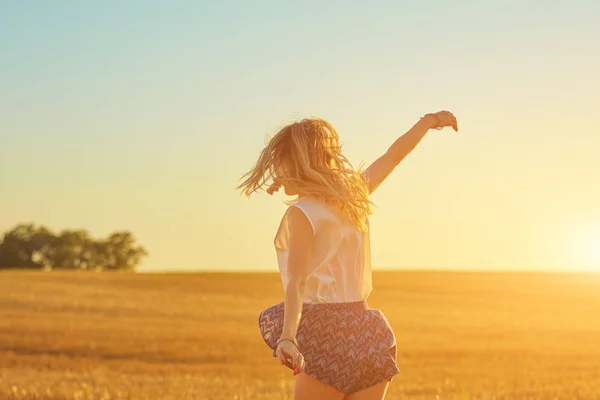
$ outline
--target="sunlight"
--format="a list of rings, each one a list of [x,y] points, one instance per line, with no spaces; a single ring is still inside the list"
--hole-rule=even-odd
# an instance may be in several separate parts
[[[577,257],[581,259],[585,264],[594,269],[600,270],[600,228],[598,232],[587,232],[584,234],[582,234],[576,244],[577,250],[576,248]]]
[[[586,246],[587,250],[587,256],[590,260],[591,261],[596,262],[600,262],[600,234],[597,234],[590,237],[587,242],[588,242]]]

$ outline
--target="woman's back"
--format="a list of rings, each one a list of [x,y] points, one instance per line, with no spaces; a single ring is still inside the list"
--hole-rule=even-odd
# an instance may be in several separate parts
[[[334,207],[326,204],[315,198],[306,196],[301,198],[290,207],[298,207],[306,216],[313,228],[313,242],[308,277],[307,275],[304,302],[309,303],[331,303],[352,302],[364,300],[368,297],[372,290],[372,278],[370,254],[370,243],[369,230],[361,232],[355,224]],[[287,270],[289,234],[288,211],[281,220],[274,242],[277,253],[278,263],[284,287],[287,286],[289,275]]]

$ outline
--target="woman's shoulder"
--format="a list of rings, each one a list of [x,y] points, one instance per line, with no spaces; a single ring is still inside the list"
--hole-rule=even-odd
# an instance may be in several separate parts
[[[305,213],[314,226],[321,220],[334,220],[338,221],[342,220],[341,212],[332,205],[318,198],[305,196],[299,199],[291,205],[298,207]]]
[[[286,249],[290,234],[290,218],[293,213],[303,214],[309,222],[313,232],[316,233],[317,226],[323,218],[321,208],[323,207],[317,199],[306,197],[302,197],[294,202],[290,203],[281,220],[275,236],[275,247],[280,250]]]
[[[305,196],[300,198],[291,205],[291,207],[298,207],[307,214],[321,214],[326,211],[330,211],[328,205],[323,201],[317,198]]]
[[[304,196],[297,199],[294,203],[294,205],[301,205],[299,206],[305,205],[315,207],[320,207],[329,209],[332,205],[330,204],[324,200],[316,197],[310,196]]]

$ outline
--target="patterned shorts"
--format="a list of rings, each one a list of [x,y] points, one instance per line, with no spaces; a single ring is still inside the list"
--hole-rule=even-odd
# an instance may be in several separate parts
[[[385,316],[381,311],[370,308],[364,300],[359,302],[315,304],[304,303],[302,315],[296,337],[300,351],[305,359],[305,373],[312,377],[345,393],[349,394],[365,389],[385,380],[389,380],[399,372],[396,363],[396,343],[394,334]],[[282,302],[260,312],[259,325],[262,336],[267,345],[273,350],[273,356],[283,329],[284,306]]]

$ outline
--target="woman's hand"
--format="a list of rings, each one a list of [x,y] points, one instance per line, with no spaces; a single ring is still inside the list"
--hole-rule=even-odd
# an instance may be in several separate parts
[[[282,365],[286,364],[286,360],[291,364],[294,370],[294,375],[300,374],[304,368],[304,359],[297,346],[292,342],[288,340],[282,340],[278,345],[276,351],[276,355],[279,359]]]
[[[433,128],[440,129],[444,127],[450,126],[456,131],[458,131],[458,127],[456,117],[449,111],[444,110],[436,113],[431,114],[427,114],[427,116],[431,122],[431,127]]]

